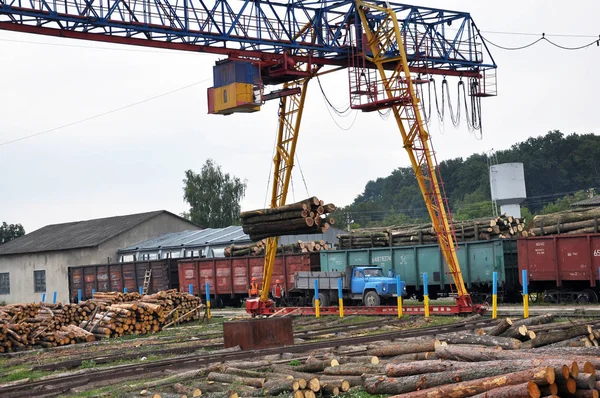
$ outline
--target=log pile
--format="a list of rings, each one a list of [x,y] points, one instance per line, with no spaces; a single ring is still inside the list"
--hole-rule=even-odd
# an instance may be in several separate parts
[[[169,290],[150,295],[146,295],[137,300],[128,300],[129,293],[119,294],[118,298],[123,298],[121,302],[113,301],[99,306],[101,310],[96,312],[90,320],[82,322],[80,327],[99,338],[114,337],[130,334],[138,335],[158,332],[164,327],[173,323],[181,323],[199,319],[200,311],[203,306],[199,298],[187,293],[182,293],[175,290]],[[139,293],[130,293],[135,297]]]
[[[121,293],[115,292],[95,293],[94,299],[76,304],[46,304],[42,303],[14,304],[0,307],[0,352],[30,349],[37,346],[45,348],[91,341],[101,337],[120,336],[126,334],[137,334],[154,333],[171,324],[187,322],[199,318],[202,305],[200,298],[174,290],[143,296],[137,293]]]
[[[277,250],[277,254],[292,254],[323,251],[328,249],[328,245],[324,240],[316,241],[312,241],[304,242],[299,239],[296,243],[278,246]],[[263,239],[253,244],[247,245],[232,245],[225,248],[224,253],[225,257],[259,256],[264,255],[266,250],[267,240]]]
[[[213,366],[207,372],[207,381],[193,388],[200,393],[225,393],[231,396],[274,396],[282,394],[293,397],[333,396],[355,388],[361,388],[372,394],[407,398],[444,397],[493,397],[497,398],[555,396],[564,397],[597,397],[600,384],[596,378],[600,370],[600,349],[593,343],[599,335],[600,320],[554,323],[552,314],[520,320],[501,319],[480,329],[474,321],[472,329],[467,331],[376,342],[369,346],[328,348],[311,352],[301,361],[279,360],[285,353],[246,362],[226,363]],[[191,394],[192,387],[179,386],[181,394]]]
[[[0,352],[29,349],[35,346],[50,347],[94,340],[93,335],[76,326],[81,321],[87,320],[95,307],[94,303],[86,302],[81,305],[69,304],[46,304],[42,303],[16,304],[0,307]]]
[[[349,249],[396,246],[410,246],[424,244],[435,244],[439,241],[431,223],[425,224],[416,224],[384,228],[372,228],[354,231],[349,234],[343,234],[337,235],[338,241],[338,249]],[[458,242],[468,241],[512,238],[529,236],[529,232],[525,229],[525,222],[524,218],[517,218],[504,215],[490,219],[486,218],[456,222],[454,224],[456,238]]]
[[[302,201],[279,207],[242,212],[240,216],[242,220],[242,225],[244,233],[248,234],[253,241],[259,241],[265,238],[276,236],[303,234],[318,234],[326,232],[330,227],[335,222],[333,218],[329,218],[328,214],[333,212],[337,208],[332,204],[327,204],[316,197],[312,197]]]
[[[598,220],[600,216],[600,208],[595,208],[588,210],[573,210],[543,215],[534,216],[530,232],[534,236],[539,236],[561,234],[583,234],[599,232]]]

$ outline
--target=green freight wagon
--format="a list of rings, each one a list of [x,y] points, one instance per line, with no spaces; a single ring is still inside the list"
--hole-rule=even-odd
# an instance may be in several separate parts
[[[424,271],[428,273],[429,281],[429,294],[431,299],[451,296],[452,291],[448,283],[449,276],[446,272],[446,265],[438,245],[415,245],[379,248],[326,251],[320,252],[321,271],[344,271],[346,266],[375,265],[383,267],[385,275],[399,275],[406,284],[407,294],[421,300],[423,296],[422,280]],[[517,257],[517,244],[515,239],[499,239],[468,242],[459,242],[457,250],[458,259],[466,286],[474,302],[490,301],[491,293],[492,275],[494,271],[498,272],[499,295],[506,303],[519,300],[518,264]]]

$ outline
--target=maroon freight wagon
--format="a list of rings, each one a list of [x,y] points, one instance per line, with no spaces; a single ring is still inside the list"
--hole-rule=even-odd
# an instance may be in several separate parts
[[[192,284],[194,294],[205,295],[205,284],[209,283],[211,297],[215,298],[213,305],[220,305],[224,304],[239,305],[242,299],[247,298],[251,278],[256,277],[260,286],[262,282],[264,262],[264,257],[229,257],[225,258],[195,259],[180,260],[178,264],[179,270],[179,283],[181,291],[187,291]],[[294,286],[294,274],[299,271],[320,271],[320,253],[303,253],[277,256],[275,261],[270,292],[275,285],[275,281],[279,279],[285,292],[289,292]]]
[[[92,290],[99,292],[116,291],[123,292],[125,287],[130,292],[137,292],[140,286],[143,286],[146,270],[152,270],[148,292],[150,294],[163,290],[179,288],[178,272],[176,259],[163,259],[159,260],[116,263],[92,265],[74,266],[69,267],[69,293],[71,303],[77,300],[78,290],[82,290],[82,299],[92,298]]]
[[[524,238],[518,239],[518,258],[520,283],[522,270],[527,270],[529,290],[531,292],[541,293],[541,298],[546,302],[598,302],[598,296],[600,292],[599,274],[600,260],[600,234],[588,234],[586,235],[558,235]]]

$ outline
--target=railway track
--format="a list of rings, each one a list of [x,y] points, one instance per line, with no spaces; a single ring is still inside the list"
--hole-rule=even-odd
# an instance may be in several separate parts
[[[389,340],[401,338],[425,336],[433,334],[471,329],[476,325],[484,325],[493,322],[490,318],[471,321],[461,322],[439,326],[417,329],[388,332],[372,335],[330,339],[324,341],[310,342],[291,346],[234,352],[200,353],[165,359],[115,367],[107,369],[90,369],[70,374],[64,374],[46,377],[36,381],[32,381],[19,384],[0,387],[0,397],[8,397],[15,398],[36,396],[37,397],[53,397],[67,392],[73,388],[104,380],[133,379],[146,376],[150,373],[155,373],[174,368],[179,369],[192,366],[200,367],[215,363],[232,360],[254,359],[258,357],[286,352],[299,353],[322,348],[358,345],[376,341]]]
[[[113,362],[119,360],[129,360],[136,359],[145,354],[157,355],[180,354],[190,353],[201,350],[211,350],[223,348],[223,342],[207,344],[202,342],[198,342],[181,346],[156,349],[150,351],[127,353],[121,353],[101,355],[84,356],[74,359],[68,359],[63,361],[33,366],[31,369],[35,371],[52,371],[60,369],[71,369],[79,367],[86,361],[92,361],[96,364],[104,364]],[[343,332],[354,332],[366,329],[378,328],[388,325],[400,325],[409,321],[409,317],[400,320],[396,319],[388,319],[380,320],[375,326],[372,321],[368,321],[347,325],[339,325],[327,327],[316,328],[294,332],[294,337],[307,340],[317,338],[324,335],[333,334]],[[210,339],[218,339],[223,337],[222,333],[209,333]],[[202,336],[198,339],[204,341],[209,339]],[[156,344],[151,348],[164,346]]]

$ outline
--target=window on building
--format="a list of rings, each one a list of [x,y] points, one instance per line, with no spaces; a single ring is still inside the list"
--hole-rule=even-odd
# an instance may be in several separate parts
[[[45,270],[37,270],[39,271],[34,271],[34,289],[35,293],[42,293],[46,292],[46,277]]]
[[[0,273],[0,295],[3,294],[10,294],[10,280],[9,273]]]

